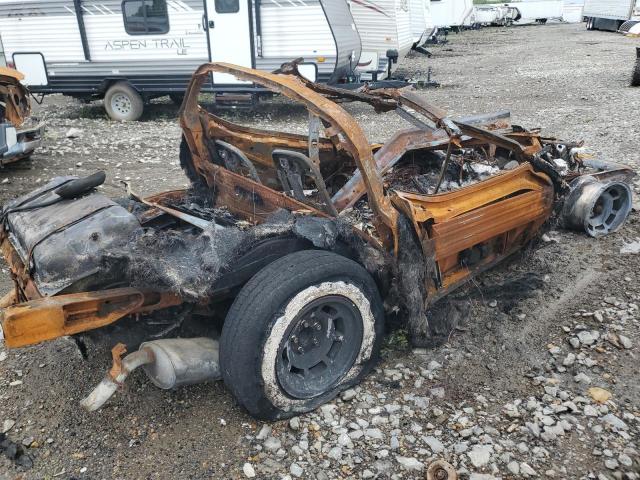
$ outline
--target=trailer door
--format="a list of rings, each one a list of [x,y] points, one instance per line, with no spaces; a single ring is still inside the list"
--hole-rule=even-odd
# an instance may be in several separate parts
[[[251,46],[251,32],[248,0],[206,0],[207,21],[206,25],[209,34],[210,56],[211,62],[225,62],[246,67],[253,68]],[[227,84],[248,83],[236,80],[232,75],[221,73],[213,73],[213,80],[215,84]]]

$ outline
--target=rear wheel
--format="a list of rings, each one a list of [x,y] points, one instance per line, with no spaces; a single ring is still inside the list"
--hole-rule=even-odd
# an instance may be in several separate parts
[[[287,418],[313,409],[335,397],[339,392],[360,381],[369,371],[378,355],[383,332],[384,315],[380,296],[370,275],[356,262],[330,252],[306,250],[288,255],[270,264],[259,272],[245,285],[233,304],[226,318],[221,337],[220,360],[225,383],[237,399],[253,416],[268,420]]]
[[[143,112],[144,108],[144,103],[142,97],[135,89],[125,82],[118,82],[111,86],[107,91],[104,98],[104,105],[108,115],[111,119],[119,121],[135,121],[139,119]]]

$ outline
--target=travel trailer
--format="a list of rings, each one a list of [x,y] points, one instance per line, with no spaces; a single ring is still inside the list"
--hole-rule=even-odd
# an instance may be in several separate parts
[[[601,30],[618,31],[620,28],[623,32],[627,31],[640,20],[640,0],[585,0],[583,15],[585,19],[587,29],[592,30]]]
[[[433,35],[435,29],[431,14],[431,0],[410,0],[409,4],[411,19],[411,23],[412,39],[414,48],[421,45],[429,38]]]
[[[431,5],[431,10],[434,26],[438,28],[448,29],[462,26],[469,23],[470,17],[473,11],[473,0],[432,0]]]
[[[564,4],[562,0],[536,0],[528,1],[487,4],[482,7],[508,7],[518,11],[513,20],[513,24],[521,25],[538,23],[543,24],[550,20],[563,21]]]
[[[273,0],[78,0],[68,1],[0,0],[0,32],[7,59],[25,74],[25,82],[34,93],[60,93],[87,100],[103,98],[108,115],[117,120],[134,120],[140,117],[148,100],[168,94],[180,102],[192,72],[201,64],[210,61],[227,62],[242,66],[272,71],[285,62],[302,57],[301,72],[313,81],[336,83],[350,79],[360,58],[360,38],[346,0],[295,0],[284,2]],[[230,75],[215,73],[205,91],[241,94],[252,99],[261,91],[252,83],[237,80]]]
[[[532,1],[511,2],[507,4],[518,9],[520,18],[514,22],[520,25],[538,23],[545,23],[550,20],[562,20],[563,16],[563,0],[534,0]]]
[[[476,27],[487,26],[511,26],[519,14],[517,9],[515,8],[503,5],[476,5],[471,16],[471,24]]]
[[[563,11],[562,18],[564,22],[571,23],[578,23],[582,22],[583,14],[584,0],[563,0]]]
[[[362,80],[381,80],[389,77],[396,68],[399,61],[405,57],[413,45],[413,40],[409,0],[351,0],[351,12],[362,43],[362,51],[357,69]]]

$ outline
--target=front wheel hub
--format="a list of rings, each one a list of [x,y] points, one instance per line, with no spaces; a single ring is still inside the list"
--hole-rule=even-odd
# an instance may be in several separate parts
[[[132,110],[132,103],[130,98],[126,95],[122,93],[118,93],[113,95],[111,99],[111,104],[112,110],[124,116],[128,115]]]
[[[351,368],[361,347],[363,335],[363,327],[361,315],[356,305],[347,298],[339,295],[329,295],[312,301],[300,310],[286,332],[280,345],[276,362],[276,369],[278,381],[285,392],[292,397],[301,399],[315,397],[329,390],[340,381]]]
[[[571,186],[572,190],[566,197],[563,209],[563,217],[567,226],[578,229],[582,229],[591,236],[596,237],[604,236],[617,230],[627,218],[631,210],[632,204],[632,191],[626,183],[615,181],[604,183],[591,176],[583,176],[575,180]]]

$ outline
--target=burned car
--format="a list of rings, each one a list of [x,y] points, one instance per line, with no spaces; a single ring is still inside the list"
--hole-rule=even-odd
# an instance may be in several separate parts
[[[4,206],[1,242],[16,288],[4,298],[2,325],[7,346],[16,348],[64,336],[115,341],[138,329],[142,334],[135,341],[129,338],[113,347],[113,367],[82,404],[90,410],[100,408],[135,368],[143,368],[155,384],[164,388],[221,377],[239,403],[259,419],[279,419],[312,410],[362,379],[370,371],[381,347],[386,315],[396,311],[417,345],[433,345],[442,326],[433,324],[428,307],[473,277],[527,245],[552,218],[595,237],[615,231],[626,220],[631,207],[630,168],[591,157],[579,143],[560,141],[511,124],[508,112],[454,119],[409,88],[347,91],[313,83],[299,75],[295,61],[272,73],[221,63],[205,64],[195,72],[179,113],[183,136],[179,159],[193,187],[142,198],[130,190],[128,198],[113,201],[92,189],[104,181],[104,173],[84,178],[62,177]],[[237,124],[210,113],[198,104],[198,93],[212,72],[230,74],[242,81],[255,83],[302,105],[308,112],[308,130],[305,135],[263,130]],[[370,144],[357,121],[338,103],[360,102],[380,112],[396,112],[413,126],[397,132],[384,144]],[[222,311],[219,336],[206,332]]]
[[[31,111],[28,90],[19,82],[25,78],[23,74],[13,69],[5,67],[0,67],[0,166],[29,157],[41,143],[44,132],[44,125],[29,117]]]

